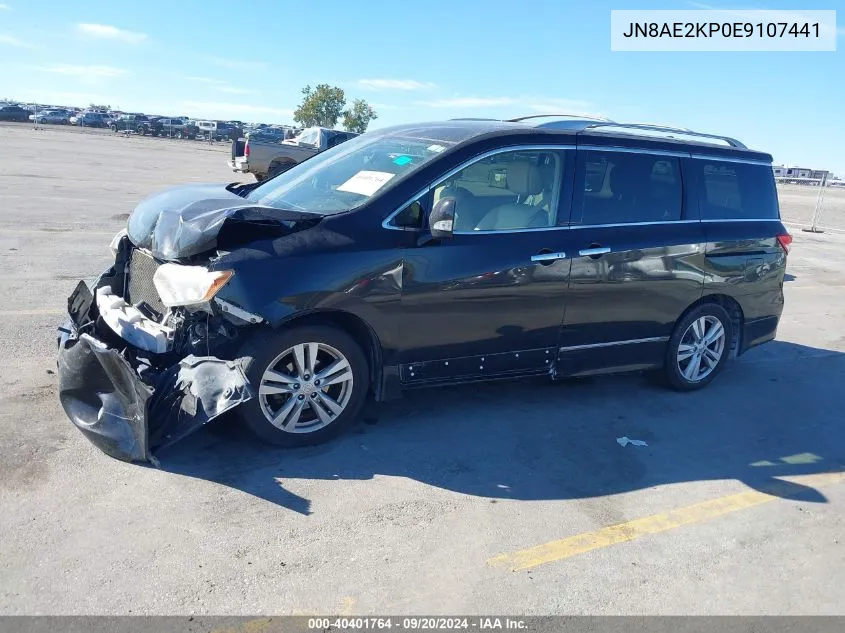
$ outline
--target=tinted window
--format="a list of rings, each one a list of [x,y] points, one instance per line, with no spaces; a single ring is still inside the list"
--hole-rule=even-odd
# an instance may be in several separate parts
[[[422,200],[415,200],[396,215],[394,217],[390,223],[392,226],[415,229],[422,228],[424,215]]]
[[[773,175],[770,166],[696,159],[692,161],[692,168],[700,182],[700,198],[699,202],[702,219],[777,219],[779,215],[777,196]]]
[[[349,138],[347,135],[340,133],[337,133],[329,136],[327,143],[327,147],[331,148],[341,143],[345,142]]]
[[[459,232],[484,231],[508,231],[555,226],[558,222],[558,208],[560,185],[567,153],[543,150],[525,150],[499,153],[476,161],[436,186],[434,190],[434,203],[444,197],[452,197],[456,199],[454,231]]]
[[[671,221],[681,219],[682,189],[679,158],[667,156],[625,152],[579,151],[576,178],[576,189],[581,199],[576,198],[572,222],[580,221],[584,224],[606,224]]]

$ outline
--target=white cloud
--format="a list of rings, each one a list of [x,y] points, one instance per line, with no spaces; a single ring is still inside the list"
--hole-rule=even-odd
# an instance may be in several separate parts
[[[98,38],[116,40],[131,44],[137,44],[142,42],[147,39],[147,34],[125,30],[109,25],[90,23],[81,23],[77,25],[77,30],[84,35]]]
[[[18,38],[12,36],[7,34],[0,34],[0,44],[3,44],[17,47],[26,48],[35,48],[35,46]]]
[[[56,64],[52,65],[35,67],[40,71],[77,77],[90,79],[97,78],[111,78],[121,76],[126,74],[126,70],[119,68],[107,66],[93,65],[81,65]]]
[[[186,76],[185,79],[189,81],[211,85],[225,83],[217,79],[198,76]]]
[[[275,120],[291,120],[294,111],[267,106],[236,103],[195,101],[184,101],[179,105],[192,114],[197,116],[211,118],[223,118],[254,119],[258,117],[271,117]]]
[[[0,4],[0,10],[7,10],[5,11],[11,10],[11,7],[9,5],[5,4]]]
[[[485,108],[511,105],[517,102],[516,98],[508,97],[456,97],[425,101],[416,102],[420,105],[435,108]]]
[[[217,91],[229,94],[240,94],[238,95],[254,94],[256,91],[248,89],[237,88],[232,86],[226,85],[222,85],[214,88]]]
[[[229,94],[238,94],[242,95],[249,94],[255,94],[257,91],[249,89],[244,89],[235,87],[224,81],[219,79],[197,76],[189,76],[184,78],[189,81],[190,81],[208,86],[212,90]]]
[[[519,101],[527,107],[527,108],[536,112],[550,114],[559,114],[563,113],[572,114],[583,114],[596,115],[596,113],[591,111],[591,103],[581,100],[556,99],[538,98],[539,99],[527,98]]]
[[[255,71],[265,69],[265,64],[261,62],[214,57],[204,57],[205,61],[219,67],[232,70],[249,71]]]
[[[431,89],[436,87],[436,84],[429,82],[421,82],[410,79],[359,79],[357,83],[359,87],[374,90],[392,90],[411,91]]]

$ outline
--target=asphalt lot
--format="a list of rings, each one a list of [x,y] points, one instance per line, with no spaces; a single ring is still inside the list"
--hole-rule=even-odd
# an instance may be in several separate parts
[[[843,427],[845,356],[845,235],[796,232],[786,288],[786,308],[777,340],[733,362],[717,381],[701,393],[669,393],[637,375],[553,384],[541,380],[416,392],[385,408],[377,422],[359,426],[325,447],[284,451],[263,447],[230,420],[221,420],[160,454],[161,469],[125,464],[102,455],[65,418],[56,398],[54,330],[77,278],[96,276],[110,261],[107,244],[140,197],[174,183],[235,181],[225,164],[227,146],[0,125],[0,365],[0,614],[457,614],[845,614],[845,433]],[[617,437],[647,441],[647,446],[620,446]]]

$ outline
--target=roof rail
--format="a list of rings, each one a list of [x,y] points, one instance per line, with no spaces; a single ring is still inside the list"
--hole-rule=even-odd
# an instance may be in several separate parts
[[[597,122],[586,126],[583,128],[601,132],[611,130],[603,130],[599,128],[617,128],[621,130],[638,130],[664,133],[671,139],[673,133],[678,134],[705,139],[716,140],[721,141],[732,147],[740,149],[747,149],[746,145],[737,140],[730,137],[696,132],[683,128],[678,128],[659,125],[631,123]]]
[[[663,133],[667,138],[673,138],[672,134],[677,134],[722,142],[733,148],[748,149],[745,145],[736,139],[725,136],[701,133],[689,129],[649,123],[619,123],[606,118],[580,114],[565,113],[561,114],[542,114],[525,116],[506,120],[508,122],[519,122],[541,118],[569,119],[562,121],[551,121],[537,124],[537,127],[565,129],[576,131],[592,130],[597,131],[610,131],[599,128],[614,128],[634,134],[638,131]]]
[[[664,124],[648,122],[629,122],[624,124],[625,126],[638,125],[643,125],[659,127],[669,127]],[[673,129],[682,130],[685,132],[693,132],[693,130],[686,128],[671,126]]]
[[[613,122],[608,118],[572,113],[563,113],[561,114],[542,114],[519,117],[505,120],[507,122],[519,122],[532,119],[541,118],[569,118],[583,120],[607,122]]]

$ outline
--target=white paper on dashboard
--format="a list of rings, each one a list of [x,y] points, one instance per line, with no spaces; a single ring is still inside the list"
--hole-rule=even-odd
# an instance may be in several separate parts
[[[371,196],[395,175],[388,172],[361,170],[341,185],[337,187],[337,191],[351,192],[366,196]]]

